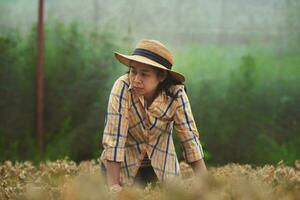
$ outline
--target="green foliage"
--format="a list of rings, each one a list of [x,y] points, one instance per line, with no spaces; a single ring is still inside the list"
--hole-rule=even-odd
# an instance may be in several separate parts
[[[51,134],[47,134],[47,141],[51,141],[47,144],[46,143],[45,159],[50,160],[62,159],[66,156],[68,156],[71,154],[70,151],[71,147],[70,143],[70,139],[68,137],[68,132],[72,131],[71,122],[71,117],[67,117],[63,122],[62,126],[61,124],[61,129],[56,133]]]
[[[200,141],[203,146],[206,159],[209,163],[218,164],[231,162],[248,163],[276,163],[281,159],[290,165],[295,159],[299,159],[300,145],[299,139],[300,125],[300,89],[300,58],[294,49],[284,51],[264,46],[252,45],[246,46],[191,46],[175,53],[175,68],[187,76],[186,84],[193,112],[200,135]],[[121,41],[111,33],[103,31],[96,31],[82,24],[73,23],[69,25],[59,22],[49,22],[46,27],[45,60],[45,142],[46,146],[44,159],[55,160],[67,156],[71,159],[77,161],[98,157],[101,152],[101,143],[104,120],[109,92],[115,79],[126,71],[113,57],[113,51],[131,49],[132,45],[129,40]],[[0,162],[7,159],[14,160],[30,160],[38,161],[35,137],[35,98],[36,30],[33,26],[31,32],[21,35],[16,30],[2,31],[0,37]],[[182,160],[181,147],[178,139],[174,133],[176,151]]]
[[[282,142],[278,142],[273,138],[265,134],[262,134],[257,136],[257,144],[255,147],[256,149],[255,153],[257,154],[257,158],[260,164],[269,163],[277,163],[282,160],[285,163],[289,165],[293,165],[295,160],[299,159],[299,151],[300,139],[299,137],[294,140],[289,141],[284,143]]]
[[[94,156],[99,153],[101,132],[103,128],[107,99],[112,82],[121,72],[121,68],[116,67],[116,62],[112,55],[113,51],[118,49],[112,34],[107,32],[98,32],[76,24],[67,25],[57,22],[50,22],[45,29],[45,98],[45,142],[46,146],[44,159],[56,159],[68,156],[77,161]],[[38,160],[35,140],[35,78],[36,56],[36,29],[34,26],[31,32],[20,36],[17,31],[13,32],[3,32],[0,36],[0,61],[0,118],[1,140],[0,147],[1,151],[0,162],[7,159],[14,160],[24,160],[29,159]]]
[[[300,109],[300,71],[299,67],[300,59],[294,55],[299,50],[278,53],[276,49],[269,48],[265,46],[250,46],[245,49],[237,46],[226,47],[222,46],[218,47],[206,46],[192,47],[188,50],[178,52],[176,64],[182,72],[186,72],[188,78],[187,83],[188,92],[192,106],[193,113],[202,139],[206,145],[206,150],[211,153],[210,163],[220,163],[218,164],[231,162],[248,163],[275,163],[279,160],[283,160],[290,164],[296,159],[299,159],[300,145],[299,147]],[[265,135],[264,140],[260,138],[263,133]]]

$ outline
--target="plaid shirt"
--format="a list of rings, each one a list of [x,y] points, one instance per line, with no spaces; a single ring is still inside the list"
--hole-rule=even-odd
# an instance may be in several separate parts
[[[160,93],[148,108],[145,104],[144,97],[136,94],[131,88],[127,73],[115,81],[110,94],[103,135],[103,151],[101,157],[101,161],[106,167],[106,160],[121,162],[121,182],[126,183],[132,183],[144,157],[147,154],[151,161],[151,165],[160,181],[164,181],[167,178],[181,175],[172,136],[173,126],[175,127],[183,148],[185,160],[189,163],[202,159],[204,156],[201,145],[199,141],[199,135],[192,113],[189,101],[183,85],[172,86],[171,91],[173,94],[177,94],[177,98],[172,98],[166,95],[164,91]]]

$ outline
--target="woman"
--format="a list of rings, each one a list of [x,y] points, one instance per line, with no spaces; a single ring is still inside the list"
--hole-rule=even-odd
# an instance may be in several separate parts
[[[145,185],[149,182],[162,181],[169,178],[179,176],[179,165],[172,137],[173,126],[174,126],[180,139],[184,152],[185,161],[190,164],[196,173],[206,172],[206,167],[203,159],[204,155],[199,140],[199,134],[192,113],[188,98],[183,84],[185,77],[181,74],[172,70],[173,60],[172,55],[165,45],[155,40],[140,40],[132,55],[128,56],[119,53],[115,53],[116,58],[123,64],[129,68],[129,72],[122,76],[116,80],[110,94],[103,137],[103,151],[101,157],[101,168],[106,176],[106,181],[111,191],[119,191],[125,183],[130,184],[137,183]]]

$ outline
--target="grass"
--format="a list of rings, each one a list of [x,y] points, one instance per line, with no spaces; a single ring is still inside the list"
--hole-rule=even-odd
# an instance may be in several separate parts
[[[0,199],[79,199],[105,199],[114,198],[126,200],[137,199],[203,199],[260,199],[264,200],[273,199],[299,199],[300,179],[300,160],[295,161],[294,167],[288,167],[281,162],[276,165],[267,165],[255,168],[250,165],[241,165],[233,163],[217,167],[210,167],[208,176],[194,177],[192,170],[188,165],[182,162],[180,165],[181,169],[182,178],[170,180],[164,184],[154,185],[150,184],[145,188],[125,186],[123,190],[118,194],[112,194],[107,191],[104,181],[100,174],[99,165],[98,161],[94,160],[82,162],[78,165],[74,162],[67,159],[52,162],[48,161],[35,166],[30,162],[16,162],[6,161],[0,165]]]

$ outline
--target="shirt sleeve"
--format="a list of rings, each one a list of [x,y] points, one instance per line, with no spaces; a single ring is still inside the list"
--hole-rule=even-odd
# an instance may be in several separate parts
[[[183,87],[182,86],[179,90],[177,100],[176,98],[177,105],[175,114],[174,118],[175,128],[177,132],[177,134],[180,140],[184,151],[183,153],[185,159],[187,163],[190,163],[204,158],[204,154],[199,139],[199,133],[197,129],[191,109],[190,103],[187,95]]]
[[[118,79],[114,84],[110,94],[107,110],[105,122],[105,127],[104,129],[102,142],[104,149],[104,159],[112,161],[120,162],[124,162],[124,148],[127,137],[128,126],[129,124],[127,115],[128,113],[128,85],[124,82]]]

